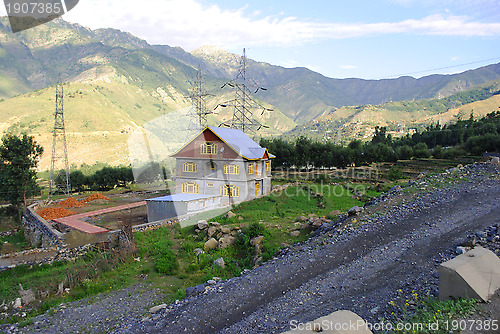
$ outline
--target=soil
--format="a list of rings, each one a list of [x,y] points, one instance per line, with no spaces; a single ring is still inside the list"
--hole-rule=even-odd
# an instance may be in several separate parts
[[[126,333],[280,333],[290,329],[291,321],[307,322],[339,310],[351,310],[372,323],[389,318],[391,310],[389,302],[399,297],[398,289],[409,295],[413,290],[419,295],[436,294],[438,285],[437,271],[439,264],[456,256],[455,250],[468,236],[500,222],[500,166],[491,164],[474,164],[449,174],[421,179],[407,189],[395,190],[365,209],[364,217],[351,218],[339,229],[322,228],[306,242],[290,246],[265,264],[238,277],[219,282],[201,294],[174,303],[150,316],[143,317],[150,305],[162,303],[159,295],[145,295],[140,299],[136,293],[124,295],[123,290],[111,293],[103,299],[80,301],[65,305],[64,313],[34,317],[32,324],[22,328],[15,325],[0,327],[8,332],[31,333],[43,333],[78,332],[99,333],[103,332]],[[451,176],[460,183],[448,185],[441,185]],[[438,187],[432,186],[435,181],[441,182]]]

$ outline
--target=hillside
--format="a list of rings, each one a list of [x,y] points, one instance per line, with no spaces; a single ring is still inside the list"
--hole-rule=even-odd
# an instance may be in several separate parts
[[[423,129],[429,124],[438,122],[444,124],[455,121],[459,118],[466,119],[472,113],[478,118],[498,109],[500,105],[500,83],[494,82],[465,92],[454,94],[446,98],[415,101],[408,101],[390,102],[378,105],[345,106],[334,110],[311,121],[298,126],[283,136],[287,138],[295,138],[302,135],[319,140],[326,140],[346,144],[352,139],[370,139],[374,133],[375,126],[385,126],[393,137],[400,137],[405,135],[413,129]]]
[[[218,103],[234,98],[232,90],[220,89],[223,83],[233,78],[238,66],[239,56],[213,47],[203,47],[188,53],[180,48],[163,45],[152,45],[128,33],[113,29],[92,30],[60,19],[16,34],[11,34],[6,17],[1,17],[0,25],[0,134],[8,131],[19,133],[24,131],[35,135],[46,150],[40,168],[45,169],[49,162],[56,82],[64,82],[66,97],[64,102],[70,161],[78,165],[83,162],[105,161],[112,164],[128,163],[127,140],[131,132],[141,126],[173,111],[190,106],[192,102],[188,99],[198,66],[202,67],[206,89],[212,94],[208,101],[208,108],[213,109]],[[354,134],[361,137],[369,135],[375,125],[387,125],[396,130],[429,121],[438,114],[450,118],[458,112],[439,109],[414,107],[407,111],[407,104],[425,98],[447,97],[454,93],[476,88],[500,77],[500,63],[453,75],[434,75],[417,79],[406,77],[384,80],[332,79],[304,68],[286,68],[248,59],[248,75],[268,90],[259,92],[256,97],[258,101],[275,111],[255,117],[269,127],[260,131],[259,136],[278,136],[293,129],[298,124],[305,124],[294,132],[306,131],[311,134],[335,132],[338,137]],[[216,114],[209,118],[209,124],[217,125],[230,118],[232,110],[220,107]],[[337,122],[335,126],[317,126],[317,122]],[[358,122],[367,123],[366,129],[357,130]],[[484,104],[486,100],[474,106],[475,113]]]

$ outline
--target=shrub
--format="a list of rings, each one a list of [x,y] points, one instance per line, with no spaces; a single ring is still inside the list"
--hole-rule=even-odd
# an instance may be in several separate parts
[[[390,168],[388,172],[388,178],[393,181],[403,178],[403,173],[401,169],[401,168],[393,166],[393,167]]]

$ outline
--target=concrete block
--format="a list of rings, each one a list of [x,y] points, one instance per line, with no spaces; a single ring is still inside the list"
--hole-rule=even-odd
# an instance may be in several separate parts
[[[439,296],[440,300],[447,300],[451,298],[471,298],[478,299],[484,302],[488,300],[496,291],[500,289],[500,261],[499,257],[489,250],[481,247],[477,247],[465,253],[458,256],[451,260],[441,264],[439,268]]]
[[[368,327],[367,323],[358,315],[350,311],[344,310],[339,310],[328,315],[307,323],[298,323],[290,322],[291,330],[281,334],[296,334],[300,333],[307,334],[312,334],[320,332],[326,334],[371,334],[372,332]]]

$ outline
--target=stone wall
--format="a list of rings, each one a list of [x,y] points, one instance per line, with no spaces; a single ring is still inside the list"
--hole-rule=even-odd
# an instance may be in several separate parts
[[[24,228],[24,233],[25,237],[33,247],[40,247],[45,248],[54,247],[64,247],[64,235],[55,229],[44,219],[35,212],[34,206],[29,206],[22,218],[22,224]]]

